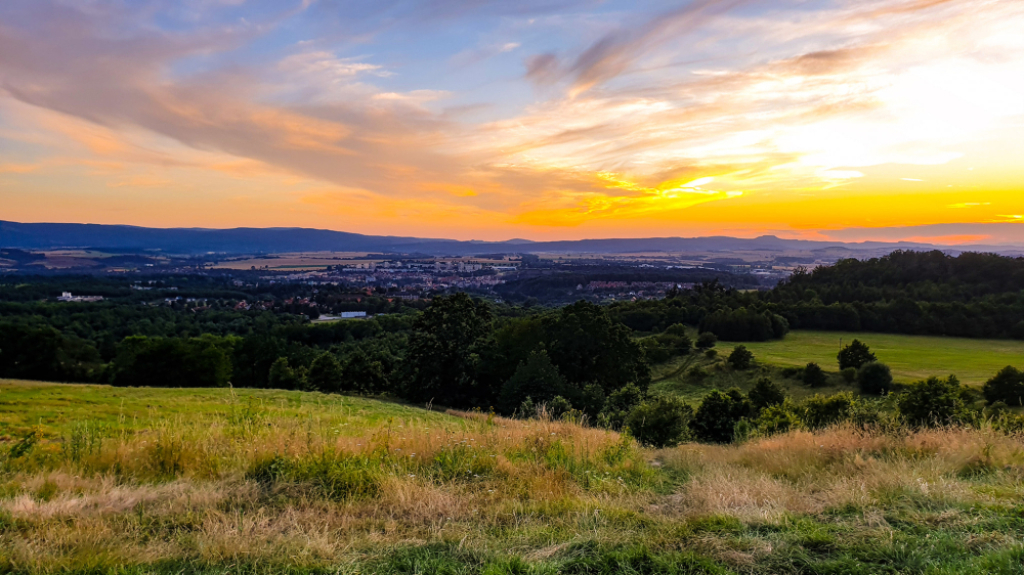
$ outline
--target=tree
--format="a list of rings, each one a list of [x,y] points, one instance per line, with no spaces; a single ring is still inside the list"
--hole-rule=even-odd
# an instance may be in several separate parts
[[[300,379],[295,372],[290,366],[287,358],[283,357],[278,357],[270,367],[268,375],[268,387],[275,389],[297,389],[301,387]]]
[[[869,347],[855,338],[851,343],[841,349],[837,357],[839,362],[840,369],[853,368],[858,369],[867,363],[876,361],[876,356],[870,351]]]
[[[828,381],[827,375],[818,364],[811,362],[806,365],[803,371],[803,382],[810,387],[814,388],[826,385]]]
[[[861,393],[872,395],[881,395],[889,392],[893,383],[893,379],[890,368],[884,364],[876,361],[872,361],[862,365],[857,372],[857,380]]]
[[[992,404],[1000,401],[1009,406],[1019,406],[1024,405],[1024,373],[1010,365],[1001,370],[998,374],[986,382],[983,388],[983,393],[987,403]]]
[[[514,375],[501,388],[500,403],[502,410],[506,413],[511,413],[516,409],[528,398],[537,403],[546,403],[551,401],[554,397],[572,395],[566,382],[550,359],[546,351],[542,350],[530,354],[529,358],[518,367]]]
[[[198,338],[151,338],[143,336],[130,336],[119,344],[116,355],[111,367],[112,384],[120,386],[179,387],[224,387],[228,385],[232,372],[231,354],[235,338],[221,338],[207,334]]]
[[[753,362],[754,356],[744,345],[738,345],[734,349],[727,359],[728,363],[738,370],[745,370],[750,368]]]
[[[908,390],[897,398],[896,405],[899,414],[904,417],[909,424],[916,426],[938,426],[956,423],[966,416],[964,394],[958,379],[952,375],[947,380],[934,377],[912,384]]]
[[[307,380],[308,387],[312,390],[319,391],[325,393],[337,393],[342,391],[344,383],[343,378],[344,376],[342,366],[335,356],[329,352],[325,352],[321,354],[311,363]]]
[[[752,414],[751,404],[736,388],[723,393],[717,390],[711,392],[704,398],[697,410],[690,424],[691,429],[697,439],[707,442],[720,443],[729,443],[733,441],[735,425],[737,421]]]
[[[769,377],[761,377],[748,394],[749,401],[755,409],[759,411],[763,410],[771,406],[781,404],[785,401],[785,395],[781,388],[774,383]]]
[[[346,389],[363,394],[370,394],[381,393],[391,390],[391,387],[386,367],[379,357],[373,355],[363,347],[358,347],[346,357],[344,369]]]
[[[481,342],[490,332],[491,310],[486,302],[474,300],[463,292],[449,297],[437,297],[415,322],[409,341],[407,365],[411,372],[406,393],[409,399],[420,402],[430,402],[463,407],[485,405],[493,399],[492,390],[480,389],[477,383],[477,367]]]
[[[658,396],[641,404],[633,409],[626,418],[624,425],[632,436],[643,444],[658,448],[668,447],[677,445],[688,436],[688,426],[693,416],[693,409],[678,398],[666,396]]]
[[[16,325],[2,325],[0,329],[0,377],[23,379],[59,380],[65,379],[60,359],[60,351],[64,338],[57,330],[51,327],[33,328]]]
[[[608,394],[631,383],[635,384],[644,391],[650,382],[650,368],[644,357],[642,346],[632,338],[628,327],[611,321],[603,307],[580,300],[543,319],[547,348],[552,361],[568,382],[581,387],[589,383],[597,383]]]

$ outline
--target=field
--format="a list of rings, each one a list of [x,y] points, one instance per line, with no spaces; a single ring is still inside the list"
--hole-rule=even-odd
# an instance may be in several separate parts
[[[980,386],[1006,365],[1024,367],[1024,342],[1009,340],[992,340],[900,335],[873,333],[853,333],[814,331],[792,331],[784,340],[743,344],[753,352],[758,362],[779,366],[802,366],[811,361],[818,363],[826,370],[838,371],[837,357],[841,340],[845,346],[855,338],[866,343],[876,355],[878,360],[890,366],[897,382],[908,383],[932,376],[946,376],[954,373],[965,385]],[[727,353],[736,343],[719,342],[720,353]]]
[[[0,381],[0,420],[6,436],[0,446],[0,573],[288,573],[487,574],[830,573],[1024,573],[1024,439],[982,427],[884,433],[839,427],[813,433],[800,431],[730,446],[689,444],[651,451],[616,433],[551,419],[509,420],[483,413],[440,413],[374,400],[296,392],[233,390],[158,390]]]

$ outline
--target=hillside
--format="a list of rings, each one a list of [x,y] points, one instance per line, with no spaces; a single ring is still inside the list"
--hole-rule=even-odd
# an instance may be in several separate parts
[[[0,381],[0,424],[3,428],[0,504],[0,570],[6,573],[381,573],[404,574],[539,573],[592,574],[633,573],[1020,573],[1024,560],[1024,464],[1022,439],[987,429],[951,428],[890,435],[838,427],[816,432],[797,431],[731,446],[687,444],[671,449],[647,450],[621,435],[564,421],[504,419],[480,413],[436,413],[370,400],[301,392],[138,389]]]

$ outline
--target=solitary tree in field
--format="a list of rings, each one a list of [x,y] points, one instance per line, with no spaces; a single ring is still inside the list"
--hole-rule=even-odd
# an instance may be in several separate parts
[[[876,357],[870,350],[868,346],[856,339],[851,343],[843,348],[838,354],[839,366],[841,370],[851,367],[859,370],[864,364],[871,362],[876,361]]]
[[[1019,406],[1024,405],[1024,372],[1011,366],[1007,366],[985,384],[983,388],[984,397],[989,404],[1001,401],[1011,406]]]
[[[867,394],[880,395],[888,392],[892,386],[893,380],[890,368],[884,364],[872,361],[864,364],[859,370],[857,374],[857,378],[860,389],[862,393]]]
[[[745,370],[750,368],[754,358],[753,353],[748,350],[745,346],[740,345],[735,347],[733,351],[729,356],[727,361],[737,370]]]

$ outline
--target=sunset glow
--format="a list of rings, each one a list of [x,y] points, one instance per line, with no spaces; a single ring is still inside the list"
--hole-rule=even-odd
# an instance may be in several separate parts
[[[1024,241],[1024,5],[1020,0],[648,1],[554,0],[375,0],[80,2],[16,0],[0,4],[0,219],[28,222],[85,222],[171,227],[299,226],[368,233],[496,240],[719,235],[990,244]]]

